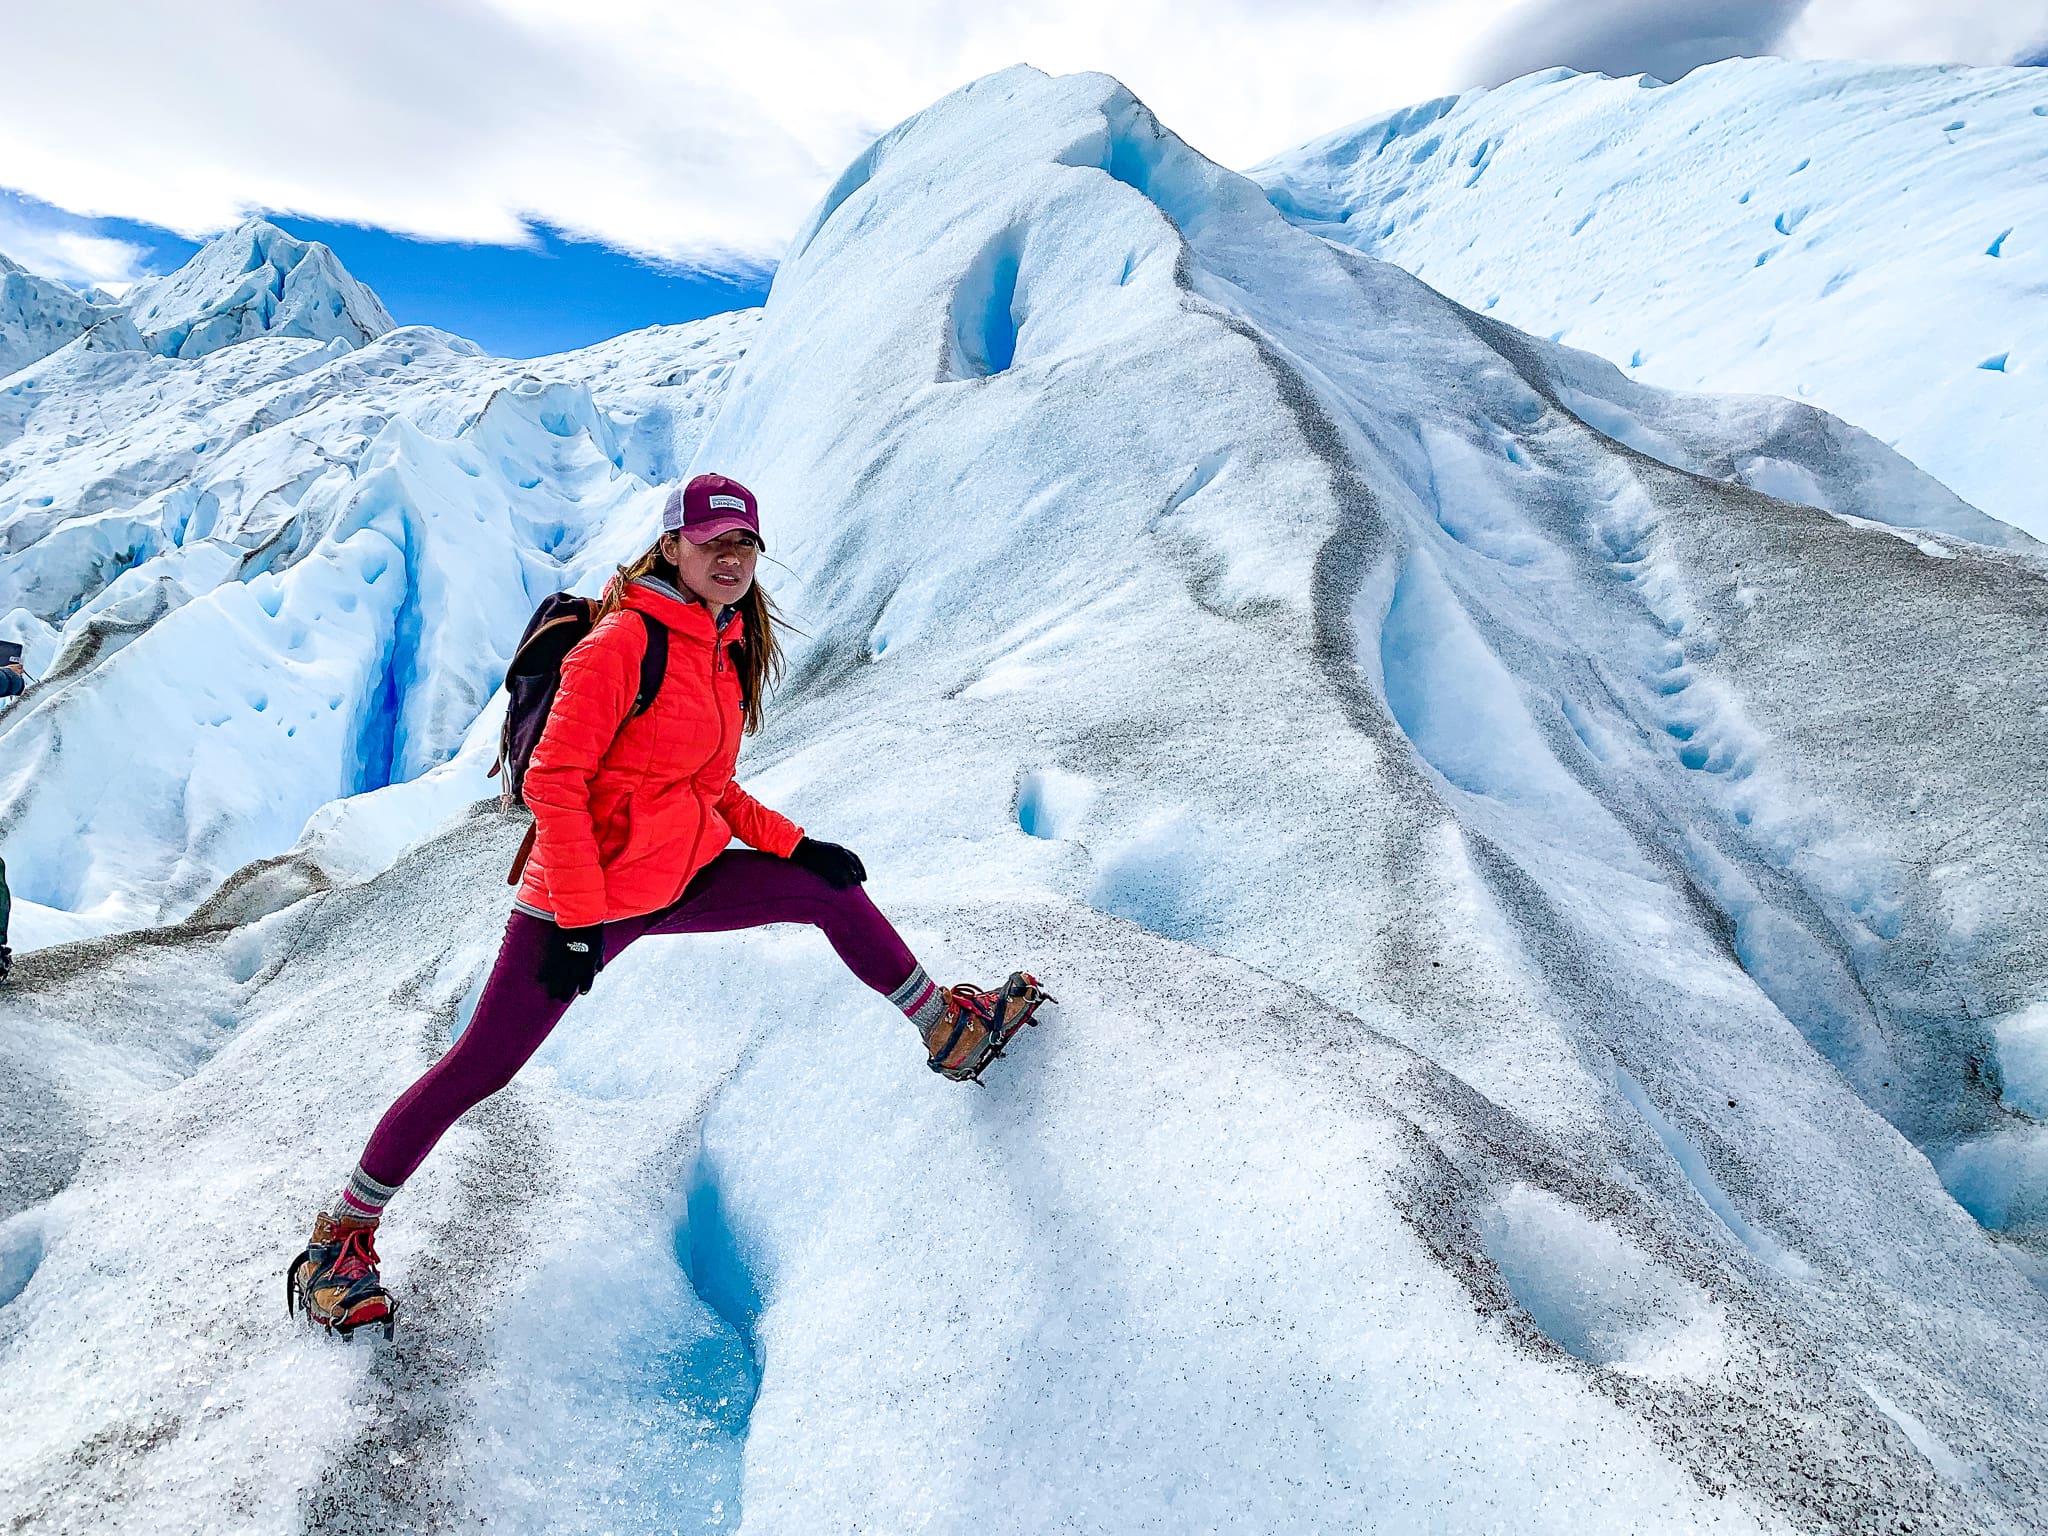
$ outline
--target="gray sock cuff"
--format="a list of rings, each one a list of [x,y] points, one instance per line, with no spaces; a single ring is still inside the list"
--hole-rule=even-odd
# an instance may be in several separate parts
[[[922,994],[933,985],[927,973],[921,964],[916,964],[908,977],[895,990],[888,994],[890,1003],[901,1011],[910,1012],[922,999]]]
[[[890,996],[890,1002],[906,1015],[922,1035],[943,1015],[945,1004],[944,995],[932,981],[922,966],[918,964],[907,979]]]
[[[370,1216],[378,1216],[398,1191],[399,1186],[384,1184],[368,1175],[359,1165],[341,1191],[336,1202],[335,1214],[355,1213]]]

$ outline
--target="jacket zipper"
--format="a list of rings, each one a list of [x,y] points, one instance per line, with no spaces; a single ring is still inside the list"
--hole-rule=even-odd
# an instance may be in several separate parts
[[[720,721],[719,756],[722,761],[725,755],[725,745],[727,722],[723,712],[722,690],[718,687],[718,679],[722,677],[727,665],[727,656],[722,634],[714,637],[714,700]]]
[[[713,761],[722,761],[725,755],[726,723],[723,708],[722,690],[719,685],[725,668],[725,657],[720,635],[714,625],[712,649],[714,659],[713,688],[714,713],[718,716],[720,733]],[[700,839],[713,807],[709,806],[701,795],[692,796],[697,802],[701,814],[696,836]]]

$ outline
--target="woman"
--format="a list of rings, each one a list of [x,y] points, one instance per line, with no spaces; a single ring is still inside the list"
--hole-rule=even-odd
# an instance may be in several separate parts
[[[309,1245],[287,1270],[288,1302],[343,1336],[368,1323],[392,1332],[396,1304],[380,1284],[373,1236],[386,1204],[460,1115],[508,1083],[606,963],[643,935],[721,931],[792,922],[818,925],[853,973],[904,1013],[921,1034],[931,1068],[955,1079],[974,1078],[1036,1009],[1043,996],[1033,978],[1018,972],[1000,992],[936,987],[862,889],[866,871],[851,850],[815,839],[747,794],[732,778],[741,736],[759,729],[764,694],[781,670],[771,602],[753,578],[762,543],[754,494],[726,476],[701,475],[669,495],[661,538],[610,584],[594,628],[565,658],[554,703],[521,785],[536,831],[501,949],[461,1039],[384,1114],[347,1184],[316,1222]],[[653,621],[668,631],[668,662],[651,705],[634,713]],[[734,834],[754,851],[728,850]]]

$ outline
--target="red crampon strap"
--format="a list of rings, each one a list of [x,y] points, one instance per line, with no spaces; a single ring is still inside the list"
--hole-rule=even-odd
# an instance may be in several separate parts
[[[339,1278],[354,1280],[377,1267],[379,1260],[374,1245],[373,1228],[365,1226],[348,1226],[342,1228],[339,1237],[340,1251],[330,1272]]]

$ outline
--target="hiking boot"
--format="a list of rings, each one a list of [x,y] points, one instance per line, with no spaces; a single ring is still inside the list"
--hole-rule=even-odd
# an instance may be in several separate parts
[[[1027,1023],[1036,1024],[1036,1012],[1043,1003],[1056,1002],[1029,973],[1016,972],[1000,990],[986,991],[964,985],[943,988],[944,1011],[923,1036],[928,1052],[930,1069],[956,1081],[978,1081],[984,1068],[1003,1053],[1007,1044]]]
[[[358,1326],[381,1326],[387,1341],[394,1335],[396,1304],[380,1284],[374,1237],[376,1223],[340,1222],[324,1211],[317,1219],[307,1248],[293,1261],[286,1272],[288,1316],[301,1306],[310,1319],[347,1340]]]

